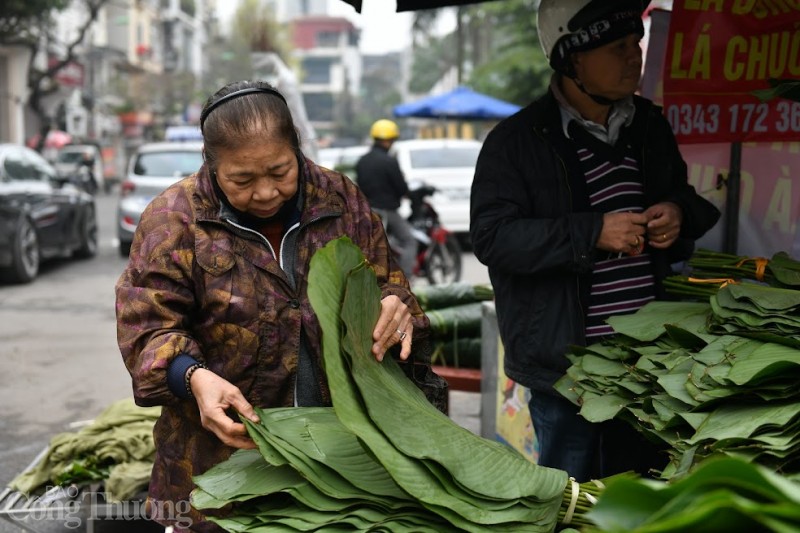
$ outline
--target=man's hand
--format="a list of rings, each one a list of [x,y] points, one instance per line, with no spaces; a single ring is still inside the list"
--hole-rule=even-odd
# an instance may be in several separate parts
[[[199,368],[191,375],[190,386],[197,403],[200,413],[202,426],[213,433],[226,445],[243,449],[254,449],[256,445],[249,436],[243,423],[235,422],[226,414],[226,410],[233,408],[244,417],[257,423],[259,419],[252,407],[242,394],[240,390],[228,381],[206,369]]]
[[[373,338],[375,342],[372,347],[372,351],[378,361],[382,360],[385,353],[390,347],[398,343],[402,344],[400,357],[403,361],[410,356],[413,332],[412,317],[409,309],[401,299],[393,294],[381,300],[381,312],[373,332]]]
[[[611,252],[630,253],[640,252],[644,244],[644,236],[649,218],[643,213],[624,212],[626,213],[608,213],[604,215],[602,229],[596,245],[599,249]]]
[[[670,247],[678,237],[680,233],[683,215],[679,206],[672,202],[661,202],[652,206],[645,210],[644,215],[648,217],[647,230],[647,236],[650,246],[657,249],[665,249]]]

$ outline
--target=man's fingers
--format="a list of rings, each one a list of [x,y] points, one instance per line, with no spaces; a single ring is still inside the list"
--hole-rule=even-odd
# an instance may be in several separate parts
[[[643,226],[647,224],[650,219],[646,214],[642,213],[634,213],[632,212],[627,214],[629,214],[628,221],[633,224]]]

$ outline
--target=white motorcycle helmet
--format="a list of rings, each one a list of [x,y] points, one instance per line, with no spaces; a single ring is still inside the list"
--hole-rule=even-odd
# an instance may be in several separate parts
[[[570,77],[574,77],[574,71],[570,59],[570,54],[593,49],[632,33],[645,34],[641,16],[651,0],[541,0],[538,12],[537,25],[540,44],[553,69]]]

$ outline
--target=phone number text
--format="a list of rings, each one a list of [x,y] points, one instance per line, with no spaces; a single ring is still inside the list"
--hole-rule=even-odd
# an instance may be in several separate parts
[[[771,105],[765,102],[759,103],[746,103],[729,105],[711,104],[675,104],[667,106],[666,115],[676,135],[748,134],[775,131],[782,133],[800,133],[800,103],[783,100]]]

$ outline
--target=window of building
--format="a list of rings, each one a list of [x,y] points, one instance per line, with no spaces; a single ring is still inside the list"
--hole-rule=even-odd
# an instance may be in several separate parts
[[[303,83],[317,83],[326,84],[331,82],[331,67],[333,62],[333,58],[324,58],[308,57],[303,60],[302,67],[304,74]]]
[[[304,93],[303,98],[309,120],[323,122],[333,121],[334,113],[334,99],[332,93]]]
[[[316,34],[315,38],[317,47],[326,48],[335,48],[338,46],[339,38],[339,33],[330,31],[321,31]]]

